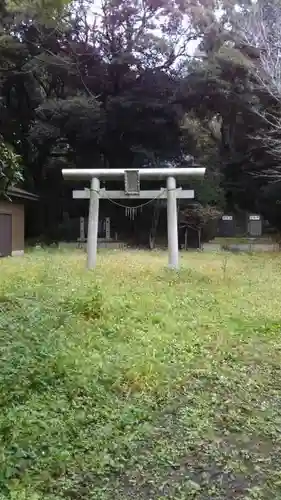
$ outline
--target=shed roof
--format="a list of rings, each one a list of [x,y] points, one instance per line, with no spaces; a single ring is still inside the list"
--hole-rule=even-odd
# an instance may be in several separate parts
[[[23,189],[16,187],[9,187],[7,191],[8,196],[13,197],[30,200],[36,201],[39,199],[38,195],[36,195]]]

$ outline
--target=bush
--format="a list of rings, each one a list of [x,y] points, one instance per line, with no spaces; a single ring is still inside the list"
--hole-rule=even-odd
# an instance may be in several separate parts
[[[5,192],[7,188],[11,185],[15,184],[22,180],[22,175],[21,168],[19,162],[19,157],[12,150],[12,149],[3,142],[0,135],[0,193]]]
[[[103,313],[104,305],[104,301],[103,296],[99,287],[96,284],[92,289],[88,290],[81,295],[81,291],[72,295],[65,300],[63,306],[65,310],[72,314],[76,315],[80,315],[89,320],[93,319],[94,320],[101,318]]]

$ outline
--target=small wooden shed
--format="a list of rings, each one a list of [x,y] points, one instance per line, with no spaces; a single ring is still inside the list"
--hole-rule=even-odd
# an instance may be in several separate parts
[[[27,202],[39,200],[37,196],[22,189],[14,187],[8,190],[7,194],[10,199],[0,198],[0,257],[22,255],[24,254],[25,240],[25,206]]]

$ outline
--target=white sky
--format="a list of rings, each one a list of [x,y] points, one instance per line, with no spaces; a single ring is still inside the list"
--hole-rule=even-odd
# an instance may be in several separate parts
[[[187,51],[186,55],[189,56],[193,56],[196,49],[200,42],[200,40],[193,40],[191,41],[190,41],[187,47]],[[101,0],[94,0],[92,4],[93,6],[92,12],[93,11],[98,14],[100,13]],[[91,14],[91,10],[89,10],[89,16],[90,20],[92,18],[93,20],[93,15]],[[155,30],[156,35],[157,34],[157,30]]]

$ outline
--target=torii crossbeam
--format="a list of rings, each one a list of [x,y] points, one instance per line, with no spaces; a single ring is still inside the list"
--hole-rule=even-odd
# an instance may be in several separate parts
[[[152,199],[156,198],[163,199],[167,199],[168,261],[169,267],[175,269],[179,268],[178,232],[177,209],[177,199],[190,199],[194,198],[194,190],[182,190],[181,187],[177,188],[176,183],[177,178],[183,180],[189,178],[203,178],[206,169],[198,167],[177,167],[169,168],[165,168],[142,168],[138,170],[134,169],[62,169],[62,175],[67,180],[89,180],[91,184],[90,189],[73,191],[73,198],[78,199],[89,199],[88,239],[87,244],[87,264],[89,269],[96,268],[98,233],[99,209],[99,202],[100,198],[114,199]],[[153,180],[166,180],[166,189],[140,191],[140,179]],[[123,178],[125,189],[122,191],[109,191],[104,188],[100,189],[100,180],[117,180]]]

